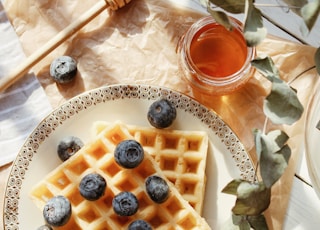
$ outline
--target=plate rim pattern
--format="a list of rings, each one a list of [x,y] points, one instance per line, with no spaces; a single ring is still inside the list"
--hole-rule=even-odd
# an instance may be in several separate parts
[[[255,170],[251,159],[245,148],[231,128],[212,110],[206,107],[191,97],[167,87],[138,84],[117,84],[103,86],[80,94],[70,99],[54,110],[44,118],[27,138],[16,158],[13,162],[6,186],[4,197],[3,218],[4,230],[19,229],[19,210],[20,190],[22,186],[25,175],[29,169],[29,165],[41,144],[45,139],[50,137],[50,134],[67,120],[93,106],[110,101],[125,99],[132,99],[155,100],[159,98],[167,98],[179,109],[191,114],[216,135],[230,152],[236,166],[240,172],[240,178],[246,180],[253,180]]]

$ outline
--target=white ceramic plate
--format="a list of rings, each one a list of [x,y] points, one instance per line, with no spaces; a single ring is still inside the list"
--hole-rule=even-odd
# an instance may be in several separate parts
[[[234,178],[240,178],[252,180],[254,176],[254,168],[247,153],[237,137],[229,127],[213,112],[189,97],[166,88],[142,85],[114,85],[100,88],[87,92],[72,99],[54,111],[43,120],[27,139],[25,143],[13,164],[13,168],[8,180],[4,204],[4,229],[35,229],[43,223],[42,212],[38,210],[28,197],[31,187],[53,169],[61,163],[56,153],[56,147],[61,138],[68,135],[76,135],[86,142],[90,137],[90,129],[93,122],[98,120],[113,121],[120,120],[129,124],[149,126],[146,115],[150,104],[158,98],[167,98],[174,103],[177,109],[177,118],[172,127],[173,129],[190,130],[202,130],[208,132],[210,140],[206,173],[207,177],[207,185],[204,210],[204,216],[213,229],[219,229],[230,217],[235,200],[233,196],[221,193],[222,188]]]
[[[314,94],[309,103],[307,110],[306,124],[305,137],[305,143],[306,159],[308,167],[309,174],[313,187],[319,198],[320,198],[320,156],[319,147],[320,135],[320,131],[317,127],[317,125],[320,120],[320,93],[319,89],[320,85],[314,88],[316,89]]]

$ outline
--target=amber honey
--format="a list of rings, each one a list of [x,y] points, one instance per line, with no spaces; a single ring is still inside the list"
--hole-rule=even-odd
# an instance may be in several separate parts
[[[247,54],[247,48],[246,43],[242,35],[238,30],[234,29],[230,31],[225,28],[217,23],[213,23],[205,26],[198,31],[194,36],[191,42],[190,49],[190,55],[192,60],[197,68],[202,72],[210,77],[223,77],[228,76],[240,70],[244,64],[246,60]]]
[[[220,24],[216,23],[212,17],[208,16],[201,19],[192,25],[183,38],[179,45],[179,50],[180,54],[179,61],[180,71],[184,78],[188,80],[193,91],[196,91],[197,94],[216,95],[221,95],[230,94],[244,85],[253,73],[253,69],[251,66],[251,61],[255,55],[255,49],[252,47],[247,47],[242,30],[242,24],[234,18],[230,18],[233,26],[233,30],[228,30]]]

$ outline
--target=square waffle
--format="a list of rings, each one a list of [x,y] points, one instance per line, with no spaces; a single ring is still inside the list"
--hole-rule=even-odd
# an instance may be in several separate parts
[[[42,210],[47,200],[56,195],[62,195],[66,197],[70,200],[72,207],[72,215],[67,224],[57,229],[70,229],[74,230],[83,229],[97,230],[108,229],[112,230],[119,229],[126,229],[131,222],[137,219],[143,219],[149,222],[154,229],[163,229],[168,230],[181,229],[211,229],[207,223],[189,204],[182,196],[171,182],[168,181],[170,192],[169,198],[162,204],[156,204],[149,198],[145,190],[144,184],[147,177],[155,174],[165,179],[165,176],[151,155],[146,152],[142,163],[137,167],[133,169],[125,169],[119,166],[114,160],[113,153],[116,146],[120,141],[133,138],[126,126],[120,123],[114,123],[103,130],[89,143],[88,143],[74,155],[51,172],[31,190],[30,197],[38,207]],[[81,180],[84,176],[93,172],[99,173],[107,180],[107,188],[104,195],[98,201],[88,201],[81,196],[78,187]],[[121,217],[114,213],[112,206],[112,201],[113,197],[122,191],[130,191],[138,197],[139,205],[139,209],[137,213],[128,217]]]
[[[175,185],[179,192],[199,214],[202,214],[203,204],[205,192],[206,178],[205,171],[208,146],[208,137],[205,132],[197,131],[188,131],[164,129],[157,129],[150,127],[146,127],[130,125],[126,125],[131,135],[143,146],[144,150],[150,154],[155,160],[166,177],[170,181]],[[93,124],[93,136],[98,135],[100,131],[105,129],[109,124],[103,121],[98,121]]]

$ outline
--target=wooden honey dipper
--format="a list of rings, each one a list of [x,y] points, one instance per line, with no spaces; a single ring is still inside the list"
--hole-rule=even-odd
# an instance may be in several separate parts
[[[22,77],[37,63],[51,52],[66,40],[97,16],[104,10],[108,8],[112,10],[116,10],[128,4],[132,0],[99,0],[95,5],[83,14],[76,20],[64,29],[57,34],[39,49],[28,57],[20,65],[15,68],[10,72],[8,77],[0,78],[0,93],[4,91]]]

